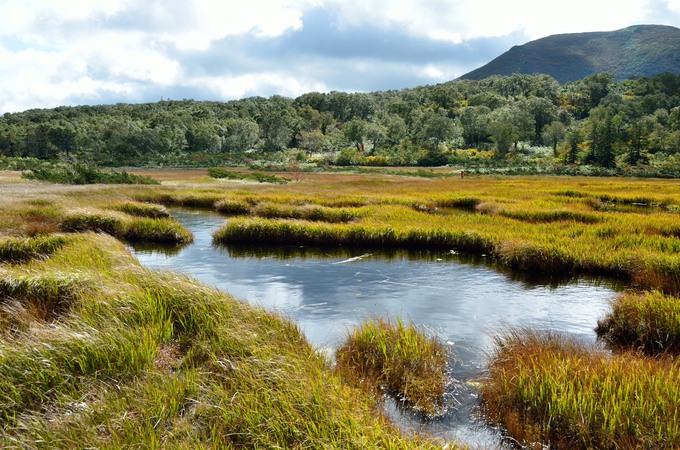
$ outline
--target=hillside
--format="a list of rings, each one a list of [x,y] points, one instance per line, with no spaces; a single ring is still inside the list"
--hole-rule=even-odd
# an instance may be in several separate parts
[[[667,72],[678,74],[680,70],[680,29],[671,26],[651,25],[638,25],[611,32],[595,32],[553,35],[512,48],[487,64],[460,77],[464,79],[480,80],[493,75],[511,75],[515,73],[533,74],[537,73],[548,74],[561,83],[579,80],[596,73],[609,72],[619,81],[635,76],[651,76]]]

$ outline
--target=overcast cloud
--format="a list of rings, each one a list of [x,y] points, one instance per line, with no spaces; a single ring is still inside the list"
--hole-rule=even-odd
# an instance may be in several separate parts
[[[0,0],[0,113],[67,105],[157,101],[161,99],[229,100],[251,96],[278,94],[293,97],[309,91],[369,91],[406,88],[452,80],[490,61],[513,46],[556,33],[615,30],[636,24],[664,24],[680,27],[680,0],[576,0],[566,1],[503,0],[256,0],[221,2],[209,0]]]

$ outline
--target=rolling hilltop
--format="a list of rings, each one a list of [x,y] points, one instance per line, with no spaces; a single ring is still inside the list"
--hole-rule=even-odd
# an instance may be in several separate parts
[[[651,76],[667,72],[680,74],[680,29],[671,26],[651,25],[638,25],[611,32],[595,32],[554,35],[514,47],[487,64],[464,75],[459,78],[479,80],[494,75],[511,75],[515,73],[533,74],[537,73],[548,74],[561,83],[579,80],[596,73],[609,72],[619,81],[635,76]]]

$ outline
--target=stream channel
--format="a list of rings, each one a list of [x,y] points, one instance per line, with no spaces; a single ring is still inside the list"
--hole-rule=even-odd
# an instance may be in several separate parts
[[[403,428],[455,440],[472,448],[506,448],[499,431],[487,426],[476,412],[478,401],[474,388],[475,382],[484,372],[494,333],[512,325],[563,331],[594,343],[596,322],[605,315],[619,288],[613,281],[594,278],[534,279],[514,273],[497,271],[484,256],[473,257],[461,255],[453,250],[412,252],[353,249],[317,249],[301,247],[225,247],[212,245],[212,233],[228,219],[215,213],[202,210],[172,209],[173,216],[195,235],[194,243],[180,249],[134,248],[133,253],[144,266],[154,269],[165,269],[184,273],[250,303],[264,306],[294,320],[314,346],[331,354],[353,327],[368,317],[401,318],[425,328],[450,346],[450,371],[454,380],[447,395],[447,413],[435,419],[429,420],[387,401],[387,413]]]

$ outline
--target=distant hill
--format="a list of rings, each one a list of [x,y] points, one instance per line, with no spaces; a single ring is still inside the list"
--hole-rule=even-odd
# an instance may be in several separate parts
[[[638,25],[611,32],[595,32],[554,35],[533,41],[520,46],[515,46],[489,63],[464,75],[459,78],[478,80],[494,75],[511,75],[515,73],[533,74],[537,73],[548,74],[561,83],[578,80],[600,72],[610,72],[617,82],[635,76],[652,76],[667,72],[680,74],[680,29],[671,26],[651,25]]]

